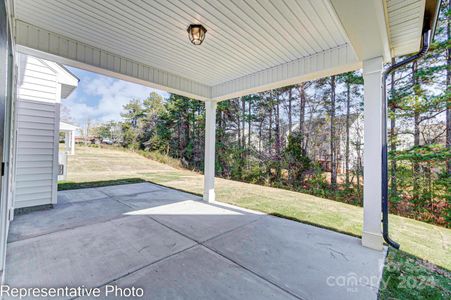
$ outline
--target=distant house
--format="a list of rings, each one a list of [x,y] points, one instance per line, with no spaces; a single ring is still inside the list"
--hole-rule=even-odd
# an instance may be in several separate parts
[[[446,144],[446,125],[444,121],[436,123],[427,123],[419,125],[420,136],[419,143],[420,145],[435,144]],[[408,126],[404,125],[404,128],[398,129],[397,140],[396,138],[397,146],[397,150],[405,150],[413,147],[414,143],[413,126]]]
[[[310,120],[306,120],[304,124],[306,135],[304,138],[304,147],[309,158],[320,164],[323,170],[327,171],[331,171],[330,142],[330,121],[324,117],[320,117]],[[350,140],[349,165],[350,169],[355,168],[356,164],[362,159],[363,151],[363,115],[357,114],[350,114],[350,126],[349,130]],[[336,116],[335,123],[335,133],[337,168],[338,173],[344,172],[345,168],[346,131],[346,115]],[[281,134],[284,138],[282,142],[282,147],[286,146],[288,142],[289,129],[288,124],[282,124],[281,129]],[[261,142],[257,132],[251,132],[251,144],[258,150],[261,146]],[[295,132],[299,130],[299,123],[294,123],[290,132]],[[246,141],[248,138],[248,130],[245,129]]]
[[[330,147],[330,120],[326,117],[320,117],[310,120],[306,120],[304,126],[306,134],[304,138],[304,147],[309,158],[320,164],[323,170],[327,171],[331,171],[332,166],[331,162]],[[344,172],[345,168],[346,131],[346,115],[335,116],[335,142],[337,169],[338,174]],[[359,143],[363,143],[363,117],[358,114],[351,114],[350,117],[350,154],[350,168],[352,169],[357,159],[357,154],[356,149],[364,147]],[[299,123],[295,123],[290,131],[294,132],[299,129]],[[284,127],[284,133],[287,140],[288,137],[288,127]]]
[[[60,122],[59,129],[60,132],[65,134],[64,135],[65,153],[70,155],[74,155],[75,153],[75,135],[76,131],[80,129],[80,128],[72,124],[65,122]]]

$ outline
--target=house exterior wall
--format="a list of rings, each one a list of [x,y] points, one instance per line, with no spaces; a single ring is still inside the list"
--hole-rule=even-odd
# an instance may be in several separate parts
[[[12,206],[12,194],[14,175],[13,169],[14,163],[14,152],[12,151],[14,143],[14,107],[16,75],[15,68],[15,45],[13,41],[13,32],[12,19],[8,16],[11,6],[9,2],[0,1],[0,6],[0,156],[4,165],[0,181],[0,281],[3,285],[4,279],[4,268],[6,257],[6,244],[9,227],[10,217],[10,209]]]
[[[19,70],[19,83],[17,99],[17,152],[16,173],[15,208],[52,204],[56,203],[58,160],[59,115],[60,105],[61,84],[57,83],[56,73],[41,60],[28,56],[20,55]]]

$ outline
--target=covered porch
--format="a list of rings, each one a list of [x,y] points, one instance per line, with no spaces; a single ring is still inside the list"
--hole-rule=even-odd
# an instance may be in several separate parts
[[[106,288],[110,285],[123,288],[128,287],[144,288],[144,299],[376,299],[383,267],[385,253],[362,247],[358,238],[213,201],[207,203],[197,196],[149,183],[133,184],[64,191],[58,193],[58,204],[54,209],[17,216],[11,226],[7,254],[6,284],[12,287],[53,287],[78,286]]]
[[[2,259],[9,229],[9,237],[6,252],[5,282],[12,286],[84,286],[105,288],[108,284],[127,287],[133,285],[143,287],[152,298],[209,298],[376,299],[384,256],[381,217],[383,181],[382,156],[385,131],[383,116],[383,66],[394,57],[419,51],[423,34],[432,31],[439,1],[431,0],[348,0],[288,0],[277,3],[270,1],[134,1],[75,1],[5,0],[7,21],[2,28],[11,39],[11,66],[17,52],[171,92],[205,102],[206,118],[203,198],[146,183],[141,184],[59,192],[55,209],[16,216],[8,228],[14,214],[14,169],[6,166],[8,190],[2,193]],[[364,80],[364,219],[361,239],[219,203],[215,196],[215,165],[216,109],[219,102],[255,93],[362,68]],[[201,24],[209,30],[202,45],[194,46],[189,42],[186,31],[189,24]],[[14,145],[14,134],[6,130],[6,139]],[[14,150],[5,154],[10,161],[14,161]],[[10,101],[16,101],[11,92]]]
[[[364,80],[364,127],[364,220],[362,244],[373,249],[383,250],[381,227],[382,170],[383,128],[382,90],[383,64],[393,57],[408,54],[419,50],[423,41],[423,33],[434,30],[439,0],[415,0],[409,1],[387,0],[352,1],[329,0],[316,1],[302,0],[290,0],[276,5],[270,1],[255,1],[226,4],[221,1],[206,2],[182,1],[171,2],[157,1],[119,3],[107,1],[92,4],[68,1],[57,2],[49,1],[16,0],[11,2],[10,16],[12,20],[17,51],[76,67],[165,90],[205,102],[206,112],[204,201],[214,201],[216,110],[217,102],[362,68]],[[196,46],[189,42],[186,31],[189,24],[202,25],[207,29],[204,43]]]

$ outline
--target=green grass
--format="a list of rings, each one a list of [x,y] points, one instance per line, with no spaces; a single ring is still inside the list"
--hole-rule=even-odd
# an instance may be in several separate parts
[[[149,181],[155,182],[157,181],[161,184],[166,182],[170,182],[176,180],[180,180],[182,177],[182,175],[175,172],[169,172],[161,174],[149,173],[144,173],[146,172],[142,173],[139,173],[140,175],[144,177]]]
[[[434,265],[424,261],[404,252],[395,250],[390,250],[387,256],[382,280],[380,286],[379,299],[451,299],[451,273]]]
[[[138,183],[146,182],[146,181],[140,178],[129,178],[129,179],[107,180],[102,181],[84,182],[78,182],[62,181],[58,182],[58,191],[67,190],[90,188],[108,186],[127,184]]]
[[[235,205],[318,226],[356,236],[361,236],[363,216],[363,208],[296,192],[217,178],[216,183],[216,190],[217,200]],[[203,194],[203,176],[197,173],[163,164],[131,152],[87,147],[77,147],[75,156],[69,156],[68,175],[68,181],[63,188],[76,187],[78,183],[82,187],[93,187],[97,181],[103,182],[136,179],[149,181],[169,187],[196,194]],[[451,271],[451,230],[441,227],[394,215],[390,215],[390,228],[392,238],[401,244],[401,249],[407,253],[428,261]]]

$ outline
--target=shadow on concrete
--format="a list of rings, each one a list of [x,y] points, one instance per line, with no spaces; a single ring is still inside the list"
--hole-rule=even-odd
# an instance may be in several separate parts
[[[125,179],[109,180],[100,181],[80,182],[76,182],[64,181],[58,182],[58,191],[89,188],[101,187],[119,185],[138,183],[142,183],[147,181],[141,178],[123,178]]]

